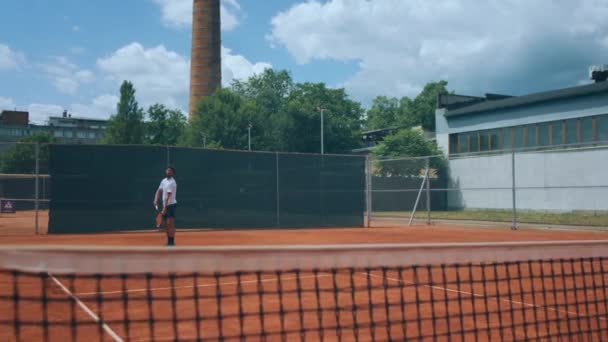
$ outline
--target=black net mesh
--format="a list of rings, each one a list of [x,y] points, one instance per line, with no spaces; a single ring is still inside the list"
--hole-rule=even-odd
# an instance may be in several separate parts
[[[483,340],[571,340],[600,341],[608,339],[608,289],[606,282],[607,258],[599,257],[501,262],[425,265],[395,267],[299,269],[274,271],[165,273],[68,274],[33,273],[3,269],[0,276],[0,340],[54,340],[68,341],[85,340],[142,341],[191,340],[206,341],[233,340],[334,341],[441,340],[460,341]]]

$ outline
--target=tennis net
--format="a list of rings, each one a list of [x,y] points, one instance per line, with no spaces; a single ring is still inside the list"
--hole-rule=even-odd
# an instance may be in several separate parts
[[[91,341],[186,341],[249,340],[309,341],[484,340],[608,340],[608,241],[525,242],[521,243],[388,245],[180,247],[174,249],[129,247],[125,248],[29,246],[0,247],[0,340]]]

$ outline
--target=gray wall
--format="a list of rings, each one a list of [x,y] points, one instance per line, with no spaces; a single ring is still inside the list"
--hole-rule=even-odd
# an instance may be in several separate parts
[[[516,153],[515,158],[515,177],[517,208],[523,210],[539,210],[558,211],[591,210],[603,211],[608,209],[608,148],[591,148],[575,150]],[[510,209],[512,205],[512,173],[511,154],[489,156],[474,156],[450,159],[450,187],[455,189],[448,194],[448,208],[487,209]]]

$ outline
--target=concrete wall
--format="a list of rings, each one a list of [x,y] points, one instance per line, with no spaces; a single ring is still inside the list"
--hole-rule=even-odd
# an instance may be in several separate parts
[[[582,150],[517,153],[515,157],[515,176],[517,209],[525,210],[569,211],[578,210],[594,210],[601,211],[608,210],[608,177],[606,173],[608,169],[608,148],[591,148]],[[450,187],[456,189],[448,193],[448,208],[487,209],[510,209],[512,205],[512,173],[511,154],[489,156],[473,156],[449,160],[450,172]]]

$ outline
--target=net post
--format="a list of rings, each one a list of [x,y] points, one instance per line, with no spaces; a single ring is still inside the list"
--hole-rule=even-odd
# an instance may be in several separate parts
[[[431,225],[431,202],[430,181],[430,157],[427,157],[426,160],[426,198],[427,220],[427,225]]]
[[[280,192],[279,165],[279,153],[275,151],[276,164],[275,162],[276,170],[276,189],[275,187],[276,195],[276,223],[277,227],[280,227]]]
[[[511,153],[511,157],[512,179],[512,224],[511,229],[516,231],[517,227],[517,220],[516,199],[516,186],[515,165],[515,150],[513,149]]]
[[[38,235],[39,233],[39,172],[39,157],[40,143],[36,141],[35,148],[35,234]]]

